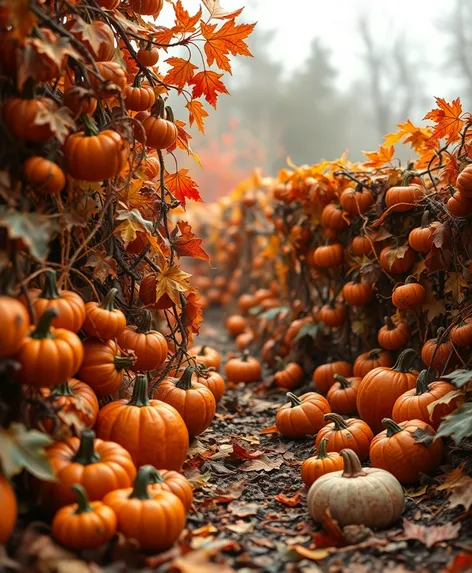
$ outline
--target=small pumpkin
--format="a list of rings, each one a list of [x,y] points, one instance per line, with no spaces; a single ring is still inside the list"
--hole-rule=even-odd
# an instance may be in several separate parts
[[[151,46],[147,46],[139,49],[136,55],[137,60],[142,66],[147,67],[152,67],[158,62],[159,58],[159,53],[157,49]]]
[[[354,451],[362,462],[369,457],[369,447],[373,437],[372,429],[362,420],[356,418],[352,418],[345,420],[338,413],[327,413],[324,417],[326,424],[318,433],[316,440],[316,445],[318,448],[323,438],[327,438],[326,448],[328,452],[339,452],[348,447]]]
[[[389,472],[403,484],[411,484],[419,480],[420,474],[430,474],[440,465],[443,455],[443,445],[441,439],[433,439],[435,434],[433,428],[423,421],[419,420],[404,421],[399,424],[388,418],[383,418],[382,423],[386,429],[374,437],[370,449],[370,459],[373,467],[383,469]],[[421,442],[424,436],[430,436],[428,444]]]
[[[166,339],[161,333],[155,330],[151,330],[152,315],[150,311],[145,310],[143,322],[139,328],[135,326],[128,326],[118,335],[118,343],[122,349],[132,351],[136,357],[136,361],[131,368],[137,371],[149,371],[154,370],[163,364],[166,359],[168,352],[168,347]]]
[[[243,316],[239,315],[231,315],[226,319],[225,324],[226,328],[231,336],[235,337],[245,332],[248,325],[246,320]]]
[[[399,274],[408,272],[412,267],[416,259],[416,252],[407,245],[398,247],[392,246],[388,246],[382,249],[379,257],[380,265],[383,269],[393,274]]]
[[[62,169],[54,162],[39,156],[32,156],[25,161],[23,170],[23,174],[26,181],[36,192],[44,193],[57,194],[66,186],[66,177]]]
[[[189,355],[194,357],[197,362],[198,363],[208,368],[214,368],[217,372],[221,365],[221,358],[220,353],[216,350],[206,345],[192,347],[188,351]]]
[[[0,315],[2,318],[2,326],[0,329],[0,359],[5,358],[12,355],[18,351],[28,333],[30,326],[30,322],[27,310],[23,304],[14,298],[6,296],[0,296]]]
[[[41,488],[42,502],[55,507],[59,507],[73,503],[75,498],[72,488],[73,484],[80,484],[86,489],[88,496],[92,501],[101,500],[108,492],[118,488],[129,487],[132,483],[136,474],[136,469],[129,453],[117,443],[94,438],[96,434],[91,430],[82,430],[80,437],[70,437],[60,442],[56,442],[47,448],[46,453],[52,468],[57,478],[57,482],[43,482]]]
[[[374,433],[382,432],[382,419],[391,416],[394,405],[399,396],[415,387],[417,374],[410,371],[410,364],[416,354],[414,350],[406,349],[399,356],[394,366],[390,367],[383,366],[373,369],[364,376],[359,386],[357,396],[357,409],[360,416],[370,427]]]
[[[340,203],[343,209],[348,213],[354,215],[358,215],[366,212],[374,203],[374,199],[372,193],[367,189],[362,186],[358,186],[358,188],[348,188],[343,191],[340,197]]]
[[[472,165],[467,165],[459,174],[456,181],[456,186],[463,196],[470,198],[472,198]]]
[[[406,186],[396,186],[389,189],[386,194],[385,199],[387,207],[392,211],[397,212],[405,212],[413,209],[416,205],[424,197],[424,187],[414,183]]]
[[[164,0],[129,0],[129,4],[131,9],[136,13],[142,15],[147,15],[152,16],[155,18],[157,17],[162,9],[164,4]]]
[[[63,99],[64,101],[64,105],[73,111],[76,116],[87,115],[92,115],[95,113],[97,106],[97,100],[94,96],[93,91],[84,88],[80,86],[73,86],[65,90]]]
[[[326,422],[323,416],[331,411],[328,401],[322,396],[314,392],[309,392],[298,397],[289,391],[286,395],[290,401],[278,409],[276,416],[276,425],[277,429],[283,436],[295,438],[302,437],[319,432]]]
[[[123,354],[115,340],[101,341],[91,338],[83,342],[84,356],[82,364],[78,373],[78,377],[91,386],[98,396],[107,396],[112,394],[119,390],[123,381],[125,369],[131,368],[135,361],[135,357],[123,355]]]
[[[111,508],[117,516],[117,528],[126,538],[135,539],[143,550],[162,551],[169,549],[180,536],[185,526],[186,518],[186,510],[181,500],[173,492],[162,490],[150,491],[149,484],[156,479],[156,470],[153,466],[145,465],[139,469],[133,488],[118,489],[107,494],[102,502]]]
[[[246,349],[254,340],[254,333],[251,331],[247,331],[249,332],[244,332],[236,336],[235,341],[236,347],[240,350],[242,351]]]
[[[433,243],[433,235],[440,225],[439,221],[435,221],[429,224],[429,215],[428,211],[425,211],[422,217],[421,226],[413,229],[410,233],[408,239],[409,245],[416,251],[422,253],[427,253],[431,250]]]
[[[410,336],[410,332],[407,324],[404,320],[400,320],[394,323],[391,317],[386,316],[385,319],[385,325],[378,331],[378,343],[384,348],[388,350],[398,350],[404,347],[407,343]]]
[[[90,72],[89,77],[90,83],[92,88],[100,99],[109,99],[115,97],[119,91],[120,95],[125,89],[128,83],[126,73],[122,66],[117,61],[104,61],[95,63],[99,73],[103,81]]]
[[[319,315],[320,320],[322,320],[326,326],[331,327],[338,327],[342,326],[345,322],[347,318],[347,312],[345,304],[335,303],[325,304],[320,310]]]
[[[244,382],[246,383],[258,381],[262,378],[262,370],[260,362],[256,359],[250,356],[248,351],[246,349],[240,357],[233,358],[228,361],[225,366],[225,374],[227,379],[233,382]]]
[[[72,486],[77,498],[77,503],[63,507],[55,514],[52,524],[52,536],[60,543],[70,549],[77,550],[98,548],[108,542],[116,532],[117,519],[113,510],[99,501],[89,502],[86,491],[81,485],[76,484]]]
[[[0,472],[0,502],[2,510],[2,517],[0,521],[0,545],[6,544],[15,526],[17,518],[17,503],[15,493],[8,479]]]
[[[301,469],[301,476],[304,483],[308,488],[319,478],[323,475],[336,471],[342,470],[344,465],[343,459],[339,453],[335,452],[327,452],[326,448],[327,438],[323,438],[320,442],[317,455],[316,457],[310,457],[303,462]]]
[[[172,117],[168,116],[168,111],[164,109],[164,103],[161,97],[152,109],[151,113],[143,112],[137,119],[142,124],[142,130],[135,130],[135,137],[142,144],[155,149],[166,149],[174,145],[177,138],[177,127],[173,122]]]
[[[215,399],[216,403],[218,403],[224,395],[226,387],[223,377],[212,368],[197,368],[197,371],[193,374],[192,378],[197,382],[207,387],[212,393]]]
[[[23,340],[18,352],[14,355],[14,360],[19,363],[21,368],[16,374],[17,379],[23,384],[38,387],[51,387],[62,383],[73,376],[78,370],[83,359],[84,353],[83,345],[76,334],[68,330],[52,327],[51,323],[58,314],[56,308],[48,308],[42,315],[36,327],[31,327],[30,332]]]
[[[427,370],[422,370],[418,376],[415,389],[410,390],[401,395],[396,401],[393,408],[392,415],[393,420],[397,423],[414,419],[421,420],[427,423],[437,430],[442,420],[448,415],[458,408],[462,400],[457,396],[448,402],[435,405],[434,410],[430,411],[430,405],[451,393],[457,394],[457,388],[448,382],[439,380],[428,384],[428,374]]]
[[[51,98],[39,97],[34,99],[8,98],[3,105],[2,112],[3,119],[6,125],[14,137],[22,141],[38,143],[43,143],[51,139],[54,135],[49,123],[36,123],[36,118],[42,114],[52,114],[57,111],[58,106]]]
[[[322,522],[329,508],[332,517],[342,526],[355,524],[370,527],[387,527],[391,525],[400,517],[404,510],[405,504],[404,492],[398,480],[390,473],[377,468],[362,468],[360,461],[355,452],[349,449],[345,449],[340,452],[344,462],[344,470],[329,473],[319,478],[310,488],[307,499],[308,509],[311,516],[318,523]]]
[[[354,377],[346,378],[338,374],[333,374],[336,381],[328,390],[327,399],[333,412],[344,415],[356,413],[357,411],[356,400],[358,387],[362,379],[359,377]]]
[[[467,217],[472,214],[472,199],[465,196],[459,191],[456,191],[453,196],[448,199],[447,204],[447,209],[452,216],[459,218],[463,218]]]
[[[178,497],[184,506],[187,513],[190,509],[193,501],[193,489],[187,478],[180,473],[172,470],[156,470],[156,474],[153,475],[148,489],[152,495],[158,491],[169,491]]]
[[[324,207],[321,216],[321,222],[322,226],[330,228],[337,230],[342,230],[348,227],[350,225],[346,219],[341,206],[330,203]]]
[[[144,111],[150,109],[154,104],[156,100],[155,94],[152,88],[148,87],[142,87],[139,85],[134,85],[132,86],[126,86],[124,93],[125,105],[128,110],[137,111]]]
[[[354,362],[353,369],[353,376],[362,378],[369,372],[378,367],[388,367],[392,365],[392,358],[390,353],[379,348],[377,348],[363,353],[358,356]]]
[[[304,373],[303,369],[300,365],[295,362],[290,362],[285,365],[283,361],[279,360],[279,369],[274,375],[274,382],[276,386],[290,390],[296,388],[302,381],[304,377]]]
[[[342,293],[345,302],[352,306],[362,306],[366,304],[372,300],[373,294],[372,285],[364,281],[350,281],[343,286]]]
[[[457,356],[455,353],[452,343],[448,338],[443,336],[444,328],[439,328],[437,332],[437,336],[426,341],[423,346],[421,352],[421,357],[426,366],[443,370],[447,365],[452,365],[456,360]]]
[[[339,243],[335,243],[331,245],[322,246],[316,247],[313,253],[313,262],[316,267],[323,268],[331,268],[339,266],[343,263],[344,257],[344,247]]]
[[[352,254],[356,256],[369,256],[374,252],[373,241],[365,235],[361,235],[353,238],[350,247]]]
[[[147,379],[145,375],[138,374],[134,383],[133,395],[130,401],[120,400],[109,403],[102,408],[99,413],[96,426],[97,435],[102,439],[115,441],[128,450],[137,466],[150,463],[157,467],[171,470],[179,470],[185,460],[189,443],[188,430],[182,418],[175,408],[170,405],[159,400],[149,400]]]
[[[190,437],[194,437],[199,435],[208,428],[214,417],[216,410],[216,401],[211,391],[205,386],[191,380],[194,372],[193,367],[188,367],[183,374],[180,379],[171,377],[165,379],[160,382],[154,391],[153,397],[173,406],[181,416],[187,427]]]
[[[472,346],[472,317],[468,317],[456,325],[452,328],[450,333],[453,343],[457,346],[461,347],[468,346]]]
[[[413,277],[408,277],[403,285],[399,285],[394,288],[392,295],[392,304],[401,310],[412,309],[422,305],[425,301],[426,297],[426,292],[423,286],[417,282]]]
[[[317,390],[323,394],[326,394],[329,390],[336,382],[335,375],[338,374],[344,377],[350,377],[353,373],[352,365],[344,361],[334,361],[318,366],[313,373],[313,380],[316,386]]]
[[[115,308],[114,304],[115,298],[118,293],[118,289],[112,287],[101,303],[94,302],[90,302],[85,305],[85,321],[82,328],[87,335],[97,338],[103,341],[115,338],[123,331],[126,326],[126,318],[122,311]]]

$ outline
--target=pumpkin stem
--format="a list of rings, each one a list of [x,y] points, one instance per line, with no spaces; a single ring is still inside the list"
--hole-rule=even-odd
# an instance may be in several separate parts
[[[134,385],[132,397],[128,404],[130,406],[144,407],[149,405],[147,376],[143,374],[137,374]]]
[[[291,403],[291,407],[293,408],[294,407],[299,406],[303,403],[302,402],[296,395],[291,392],[287,392],[286,395],[289,399]]]
[[[192,388],[192,376],[195,371],[195,370],[192,366],[188,366],[181,377],[175,385],[176,387],[184,390],[188,390]]]
[[[413,178],[417,176],[415,172],[413,171],[405,171],[405,172],[402,183],[403,186],[408,186]]]
[[[156,483],[159,479],[156,477],[157,471],[152,465],[144,465],[139,468],[134,484],[133,490],[129,496],[129,500],[135,498],[140,500],[151,499],[152,497],[148,490],[148,485],[151,483]]]
[[[199,354],[203,356],[206,356],[207,345],[203,345],[200,350]]]
[[[384,319],[385,324],[387,328],[388,331],[393,330],[395,329],[395,325],[393,322],[391,317],[389,316],[385,316]]]
[[[58,396],[74,396],[74,394],[70,387],[67,380],[63,383],[55,386],[52,392],[53,395]]]
[[[39,339],[52,338],[54,337],[50,330],[53,319],[59,315],[58,311],[54,307],[46,310],[39,320],[34,331],[29,335],[34,339]]]
[[[391,437],[395,434],[400,432],[404,429],[391,419],[389,418],[383,418],[382,420],[382,424],[387,431],[387,437]]]
[[[164,478],[158,470],[155,470],[155,473],[152,473],[149,477],[149,482],[152,483],[165,483],[165,479]]]
[[[343,376],[339,374],[334,374],[334,378],[338,381],[342,389],[344,390],[348,389],[351,385],[351,384],[348,379]]]
[[[324,459],[328,457],[326,447],[328,440],[328,438],[323,438],[320,443],[318,452],[317,457],[317,459]]]
[[[78,463],[85,466],[91,464],[96,463],[100,460],[100,456],[95,451],[94,446],[95,434],[93,430],[88,429],[82,431],[80,435],[80,442],[79,447],[76,454],[72,459],[73,462]]]
[[[104,298],[101,305],[101,308],[110,312],[113,312],[115,308],[114,305],[115,298],[119,290],[115,288],[111,288]]]
[[[277,371],[281,371],[285,369],[285,363],[281,357],[277,356],[275,360],[276,363],[276,367]]]
[[[440,339],[445,331],[445,328],[443,327],[439,327],[437,330],[436,336],[436,340]]]
[[[248,350],[246,350],[242,353],[241,360],[243,362],[247,362],[249,358],[250,354]]]
[[[98,135],[99,131],[98,127],[94,121],[90,116],[86,115],[82,115],[82,120],[84,124],[86,137],[87,136],[94,136]]]
[[[416,351],[410,348],[403,350],[402,352],[397,359],[397,360],[392,369],[398,372],[406,373],[410,371],[411,364],[413,360],[416,355]]]
[[[417,280],[411,275],[409,275],[406,279],[404,284],[413,284],[417,283]]]
[[[429,385],[428,380],[428,371],[425,369],[420,372],[416,381],[416,390],[415,395],[420,395],[425,393],[428,392]]]
[[[57,278],[55,270],[48,270],[45,274],[45,282],[44,287],[39,297],[49,300],[55,300],[61,298],[57,286]]]
[[[160,95],[151,110],[151,114],[155,117],[165,119],[165,103],[162,97]]]
[[[429,211],[427,210],[425,210],[422,216],[421,221],[421,227],[424,228],[425,228],[429,226]]]
[[[334,413],[329,413],[324,415],[324,420],[332,421],[334,424],[334,428],[337,432],[338,431],[349,428],[348,427],[348,426],[344,419],[343,419],[341,415]]]
[[[173,112],[171,107],[170,106],[166,106],[165,109],[165,118],[166,120],[172,122],[173,124],[175,120]]]
[[[382,352],[382,349],[380,348],[375,348],[370,351],[368,357],[369,360],[373,360],[379,357],[379,356]]]
[[[126,355],[124,356],[115,356],[114,361],[115,368],[119,371],[130,367],[136,362],[136,357],[131,355]]]
[[[357,455],[353,450],[349,449],[343,449],[340,453],[343,459],[344,463],[344,468],[343,472],[342,477],[349,478],[353,478],[368,475],[363,469],[361,465],[360,461]]]
[[[77,510],[73,513],[77,515],[79,514],[93,512],[93,507],[90,505],[86,490],[82,485],[78,484],[74,484],[72,487],[76,495],[77,499]]]
[[[152,314],[147,308],[144,312],[142,321],[137,329],[137,332],[146,334],[150,332],[152,323]]]

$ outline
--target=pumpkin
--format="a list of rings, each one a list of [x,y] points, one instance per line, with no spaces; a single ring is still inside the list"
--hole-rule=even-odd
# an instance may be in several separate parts
[[[372,284],[365,282],[358,282],[350,281],[343,286],[342,293],[345,302],[352,306],[362,306],[368,303],[372,299],[373,295]]]
[[[156,98],[154,91],[151,87],[143,87],[136,85],[131,86],[126,86],[124,93],[125,105],[128,110],[137,111],[144,111],[150,109],[154,105]]]
[[[364,376],[358,388],[357,399],[357,409],[360,416],[370,427],[375,434],[382,431],[382,419],[391,416],[394,404],[399,396],[415,387],[417,375],[409,370],[410,364],[416,353],[411,349],[406,349],[399,356],[393,368],[383,366],[373,369]]]
[[[353,367],[353,376],[363,378],[367,373],[378,367],[387,367],[392,365],[392,359],[390,353],[379,348],[377,348],[361,354],[355,360]]]
[[[94,302],[90,302],[85,305],[85,310],[86,314],[85,321],[82,328],[87,335],[103,340],[107,340],[118,337],[126,326],[126,318],[122,311],[114,307],[114,301],[119,289],[112,288],[105,297],[101,304]]]
[[[157,49],[149,46],[147,46],[139,49],[136,55],[136,59],[141,66],[148,67],[152,67],[158,62],[159,58],[159,53]]]
[[[57,309],[57,316],[53,319],[51,323],[53,327],[78,332],[81,328],[85,319],[85,304],[82,298],[76,293],[72,291],[57,288],[55,271],[50,270],[45,273],[45,282],[43,290],[35,289],[31,289],[28,294],[34,308],[37,319],[41,318],[47,309]],[[26,307],[27,305],[26,297],[23,296],[19,298]]]
[[[65,23],[65,27],[90,53],[97,62],[102,62],[112,60],[115,54],[115,39],[113,31],[108,24],[98,20],[95,20],[84,26],[84,20],[74,18]]]
[[[388,350],[398,350],[404,347],[408,341],[410,333],[407,323],[402,320],[400,320],[394,323],[391,317],[386,316],[385,319],[385,325],[378,331],[378,343],[384,348]]]
[[[225,325],[229,333],[233,338],[243,333],[246,329],[248,325],[246,320],[243,316],[239,315],[231,315],[225,320]]]
[[[410,233],[408,239],[409,245],[416,251],[422,253],[427,253],[431,250],[433,243],[433,235],[440,225],[439,221],[435,221],[429,224],[428,220],[429,212],[425,211],[422,218],[421,226],[413,229]]]
[[[83,359],[84,353],[82,343],[76,334],[68,330],[52,327],[51,323],[58,314],[56,308],[50,308],[43,313],[36,327],[31,327],[30,332],[23,340],[18,352],[14,355],[14,360],[19,363],[20,369],[16,374],[17,379],[23,384],[39,387],[51,387],[62,383],[73,376],[78,370]]]
[[[386,429],[373,438],[370,449],[370,459],[373,467],[383,469],[389,472],[403,484],[411,484],[419,480],[420,474],[430,474],[440,465],[443,455],[443,445],[441,439],[432,439],[435,434],[434,429],[422,420],[412,420],[403,422],[399,424],[386,417],[382,422]],[[430,436],[431,440],[427,444],[420,441],[425,436]]]
[[[104,61],[102,62],[97,62],[96,64],[98,72],[103,80],[103,81],[90,72],[89,77],[91,87],[100,99],[109,99],[116,96],[117,92],[122,93],[128,84],[126,73],[120,64],[115,61]]]
[[[465,319],[457,324],[451,329],[450,334],[452,340],[455,345],[461,347],[468,346],[472,346],[472,318],[470,317]]]
[[[78,86],[73,86],[65,90],[63,99],[64,101],[64,105],[73,111],[76,116],[87,115],[92,115],[95,113],[97,106],[97,99],[93,96],[93,92],[82,87]]]
[[[179,470],[185,460],[189,443],[188,431],[182,418],[175,408],[170,405],[159,400],[149,400],[147,379],[145,375],[136,375],[131,401],[120,400],[109,403],[102,408],[98,415],[96,427],[97,435],[103,439],[115,441],[128,450],[137,466],[150,463],[160,468],[172,470]]]
[[[260,380],[262,376],[262,371],[260,362],[257,359],[250,357],[248,351],[244,351],[240,357],[230,359],[225,366],[225,370],[226,378],[234,382],[254,382]]]
[[[326,424],[318,433],[316,440],[317,449],[323,438],[327,438],[326,448],[328,452],[339,452],[346,448],[352,449],[357,455],[362,462],[369,457],[369,447],[373,437],[372,431],[366,422],[356,418],[352,418],[345,420],[338,413],[327,413],[324,417]]]
[[[184,506],[187,513],[191,507],[193,500],[193,489],[187,478],[180,473],[172,470],[157,470],[155,474],[152,476],[151,483],[148,488],[151,495],[159,491],[169,491],[178,497]]]
[[[318,366],[313,373],[313,380],[318,391],[324,394],[326,394],[336,381],[335,374],[338,374],[345,377],[349,377],[353,375],[352,365],[344,361],[335,361]]]
[[[177,128],[172,120],[166,119],[167,114],[164,108],[164,101],[160,98],[151,111],[151,113],[144,112],[135,118],[142,124],[142,129],[135,129],[135,138],[141,143],[156,149],[166,149],[174,144],[177,138]]]
[[[26,182],[36,191],[42,193],[49,193],[53,194],[58,193],[66,186],[66,178],[62,169],[54,162],[39,156],[32,156],[25,161],[23,169],[23,174]]]
[[[236,346],[238,349],[242,351],[246,349],[254,340],[254,334],[252,331],[248,331],[240,334],[236,336],[235,340]]]
[[[77,503],[63,507],[55,514],[52,524],[52,536],[60,543],[70,549],[76,550],[97,548],[109,541],[116,532],[117,519],[113,510],[99,501],[89,502],[86,491],[81,485],[76,484],[72,486],[77,498]]]
[[[238,307],[240,311],[244,314],[247,314],[248,310],[253,307],[257,305],[257,303],[254,296],[249,294],[242,294],[238,299]]]
[[[201,434],[210,424],[214,417],[216,409],[216,401],[211,391],[205,386],[191,380],[194,372],[193,367],[188,367],[183,374],[180,379],[171,377],[165,379],[160,382],[154,391],[153,397],[166,403],[171,405],[178,411],[186,425],[190,437],[194,437]]]
[[[304,483],[308,488],[319,478],[323,475],[336,471],[342,470],[344,465],[343,459],[339,453],[335,452],[327,453],[326,446],[328,439],[324,437],[320,442],[317,455],[316,457],[310,457],[303,462],[301,469],[301,476]]]
[[[348,188],[343,191],[340,197],[340,203],[343,209],[348,213],[354,215],[358,215],[367,211],[374,203],[374,199],[372,193],[367,189],[361,186],[356,189],[352,188]]]
[[[133,488],[119,489],[111,492],[106,495],[103,502],[113,510],[117,517],[117,528],[126,538],[135,539],[143,550],[162,551],[170,548],[179,537],[185,527],[186,517],[185,507],[180,499],[170,491],[158,490],[151,493],[149,485],[155,479],[156,469],[148,464],[139,469]]]
[[[142,15],[149,15],[155,18],[157,17],[162,9],[165,0],[129,0],[129,4],[131,9],[136,13]]]
[[[456,186],[462,195],[468,198],[472,198],[472,165],[467,165],[459,174],[456,181]]]
[[[408,391],[401,395],[396,401],[393,408],[392,415],[393,420],[397,423],[414,419],[421,420],[429,424],[436,430],[444,418],[458,408],[461,402],[461,398],[457,396],[457,388],[453,385],[444,381],[438,381],[428,384],[428,374],[427,370],[422,370],[419,375],[416,382],[416,388]],[[430,413],[430,405],[451,393],[456,394],[456,397],[447,402],[435,405],[433,410]]]
[[[124,356],[115,340],[101,341],[92,338],[86,340],[83,344],[84,352],[84,356],[82,364],[78,373],[78,377],[91,386],[98,396],[107,396],[112,394],[119,390],[123,381],[125,369],[129,368],[133,365],[135,358],[131,356]]]
[[[144,319],[140,327],[132,326],[128,326],[118,335],[118,343],[122,349],[133,351],[137,359],[132,368],[137,371],[145,371],[154,370],[163,364],[166,359],[168,352],[168,347],[166,339],[160,332],[150,329],[152,318],[150,311],[146,310],[144,315]]]
[[[159,275],[156,273],[151,273],[144,276],[140,284],[139,296],[147,307],[162,310],[172,307],[174,303],[167,293],[165,293],[156,300],[156,291],[159,280]]]
[[[353,255],[358,256],[368,256],[372,254],[374,250],[373,246],[373,242],[365,235],[364,235],[354,237],[351,243],[350,248]]]
[[[427,366],[441,370],[454,363],[457,357],[453,347],[452,342],[443,336],[444,328],[439,328],[437,332],[437,337],[427,340],[424,344],[421,351],[421,357],[423,361]]]
[[[329,327],[338,327],[342,326],[345,322],[347,317],[347,311],[345,305],[341,304],[330,303],[323,306],[320,310],[319,315],[319,319],[324,322],[325,325]]]
[[[15,493],[9,481],[4,475],[0,473],[0,502],[2,510],[2,517],[0,521],[0,545],[4,545],[7,541],[14,529],[17,518],[17,503]]]
[[[295,362],[290,362],[285,365],[280,359],[279,364],[279,369],[274,375],[274,382],[276,386],[290,390],[296,388],[302,381],[304,377],[304,373],[303,369],[300,365]]]
[[[339,243],[333,243],[335,244],[324,246],[320,246],[316,248],[313,253],[313,262],[315,266],[322,268],[331,268],[339,266],[343,263],[344,255],[344,247]]]
[[[284,337],[283,342],[288,345],[294,341],[301,331],[304,326],[309,323],[313,322],[312,317],[306,317],[292,321],[287,330]]]
[[[358,377],[354,377],[346,378],[338,374],[334,374],[334,378],[336,381],[329,389],[327,395],[327,399],[333,412],[345,415],[354,413],[358,410],[356,406],[357,390],[362,378]]]
[[[136,474],[136,470],[130,455],[126,450],[117,443],[96,439],[93,430],[82,430],[80,437],[70,437],[60,442],[56,442],[47,448],[46,453],[52,468],[57,478],[57,482],[43,482],[41,488],[42,502],[55,507],[59,507],[73,503],[75,498],[72,488],[73,484],[80,484],[86,489],[88,496],[92,501],[101,500],[108,492],[118,488],[129,487],[132,483]]]
[[[192,379],[201,384],[207,387],[212,393],[217,404],[220,401],[224,394],[226,388],[225,383],[223,377],[212,368],[197,368],[197,371],[193,374]]]
[[[340,205],[336,205],[332,203],[330,203],[324,207],[321,216],[321,222],[322,226],[330,228],[337,230],[342,230],[348,227],[349,225],[348,221],[346,220],[342,209]]]
[[[314,392],[309,392],[298,397],[292,393],[288,392],[289,403],[280,407],[276,415],[276,425],[277,429],[283,436],[295,438],[317,433],[326,423],[323,416],[331,411],[328,401],[322,396]]]
[[[399,186],[391,187],[387,192],[385,197],[386,205],[391,211],[398,212],[405,212],[413,209],[416,205],[424,197],[424,188],[417,184],[413,184],[406,186]]]
[[[36,124],[36,119],[39,115],[56,112],[58,108],[57,104],[51,99],[43,97],[38,97],[34,99],[8,98],[3,105],[2,110],[3,119],[6,125],[14,137],[22,141],[38,143],[43,143],[51,139],[54,135],[49,123]]]
[[[401,310],[410,309],[420,306],[424,303],[426,296],[426,292],[423,286],[417,282],[413,277],[408,277],[403,285],[399,285],[394,288],[392,295],[392,304]]]
[[[97,4],[100,6],[109,10],[113,10],[119,6],[121,0],[97,0]]]
[[[387,527],[391,525],[400,517],[404,510],[405,502],[403,489],[397,479],[390,473],[377,468],[362,468],[360,461],[354,451],[346,449],[341,452],[345,468],[341,471],[331,472],[319,478],[310,488],[307,499],[308,509],[311,516],[316,522],[321,523],[329,509],[332,518],[342,525],[363,525],[367,527]]]
[[[468,217],[472,212],[472,199],[465,196],[459,191],[454,193],[454,194],[447,202],[447,209],[452,216],[461,218]]]
[[[30,326],[29,316],[27,310],[24,305],[16,299],[6,296],[0,296],[0,314],[2,321],[0,331],[0,359],[5,358],[12,355],[18,351],[28,333]]]
[[[400,247],[388,246],[382,249],[379,259],[381,268],[393,274],[407,273],[414,264],[416,257],[415,251],[408,246]]]
[[[206,345],[192,347],[188,351],[189,355],[195,358],[198,363],[208,368],[214,368],[217,372],[221,365],[221,357],[218,351]]]

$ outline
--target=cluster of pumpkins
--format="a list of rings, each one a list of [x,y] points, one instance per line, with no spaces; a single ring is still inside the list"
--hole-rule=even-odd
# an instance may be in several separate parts
[[[161,333],[151,329],[151,314],[145,310],[143,323],[139,327],[128,325],[124,313],[114,306],[117,290],[112,288],[101,303],[84,301],[78,293],[58,288],[54,271],[46,271],[44,289],[28,289],[27,295],[16,297],[0,296],[2,327],[0,331],[0,359],[10,358],[18,367],[11,375],[27,394],[43,405],[42,416],[30,411],[31,424],[57,438],[45,451],[57,481],[43,481],[38,488],[41,506],[56,512],[52,527],[55,538],[70,549],[82,549],[100,546],[117,531],[138,541],[143,549],[158,551],[168,549],[182,532],[193,497],[191,485],[179,471],[185,461],[190,439],[204,431],[213,420],[217,403],[225,392],[225,381],[218,371],[221,359],[217,351],[199,347],[189,348],[189,357],[184,368],[170,369],[167,340]],[[17,503],[13,487],[0,471],[0,500],[4,510],[0,532],[0,543],[6,542],[14,527],[17,515]],[[58,428],[78,422],[82,429],[80,437],[61,437]],[[118,397],[128,381],[132,389],[131,399]],[[31,324],[29,310],[36,316],[36,325]],[[110,396],[119,398],[104,400],[101,409],[98,400]]]

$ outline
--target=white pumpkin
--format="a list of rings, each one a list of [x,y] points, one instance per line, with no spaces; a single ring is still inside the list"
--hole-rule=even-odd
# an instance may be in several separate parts
[[[370,527],[387,527],[397,520],[404,511],[405,502],[403,489],[399,481],[390,473],[381,469],[368,467],[362,468],[358,457],[354,451],[349,449],[344,449],[340,453],[344,460],[344,470],[329,473],[321,477],[310,487],[307,500],[310,515],[317,522],[321,522],[325,511],[329,508],[332,517],[342,525],[361,524]]]

